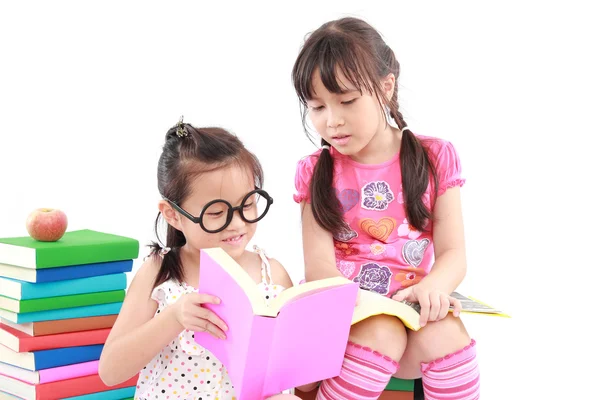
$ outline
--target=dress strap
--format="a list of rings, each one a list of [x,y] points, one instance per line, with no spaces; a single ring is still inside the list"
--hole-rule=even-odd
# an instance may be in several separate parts
[[[266,284],[270,285],[274,284],[273,283],[271,275],[271,269],[269,261],[264,252],[264,250],[255,245],[254,245],[253,249],[260,257],[262,261],[261,270],[262,281]]]

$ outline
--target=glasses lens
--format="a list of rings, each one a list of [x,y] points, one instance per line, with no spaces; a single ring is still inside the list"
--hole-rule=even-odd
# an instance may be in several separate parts
[[[255,222],[259,220],[264,217],[267,212],[268,202],[267,198],[258,192],[255,192],[245,200],[242,208],[244,217],[248,222]]]
[[[218,201],[206,208],[202,216],[202,222],[205,228],[210,231],[215,231],[220,229],[224,227],[227,223],[227,218],[229,207],[226,202]]]

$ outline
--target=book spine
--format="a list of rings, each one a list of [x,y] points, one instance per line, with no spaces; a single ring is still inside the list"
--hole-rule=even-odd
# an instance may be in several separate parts
[[[129,259],[127,260],[116,261],[104,263],[98,263],[83,265],[78,265],[52,268],[36,270],[36,278],[35,282],[55,282],[57,281],[105,275],[122,272],[132,272],[133,260]]]
[[[126,273],[117,273],[91,277],[71,279],[52,282],[47,282],[33,283],[21,281],[10,281],[13,283],[18,284],[21,292],[20,299],[24,300],[63,296],[96,292],[104,292],[116,290],[126,289],[127,281]],[[14,296],[0,292],[0,295],[15,298]]]
[[[122,383],[111,387],[105,385],[97,374],[42,384],[36,386],[36,400],[57,399],[63,399],[71,397],[117,389],[133,386],[137,384],[138,375],[137,375]]]
[[[118,314],[122,306],[122,302],[112,303],[63,309],[25,313],[13,313],[0,310],[0,317],[5,318],[10,321],[15,322],[19,324],[29,322],[34,322],[77,318],[115,314]]]
[[[71,248],[59,247],[60,246],[38,249],[36,253],[36,269],[60,267],[84,264],[98,263],[132,259],[138,258],[139,244],[137,240],[124,238],[122,242],[98,243],[93,243],[75,246]]]
[[[103,304],[121,302],[125,299],[125,290],[118,290],[116,291],[89,293],[55,297],[25,300],[19,300],[19,308],[18,312],[25,313],[31,312],[55,310],[69,308]]]
[[[99,361],[93,361],[75,364],[41,370],[39,372],[39,382],[40,384],[73,378],[97,374]]]
[[[90,361],[99,360],[104,345],[92,345],[88,346],[79,346],[75,347],[44,350],[33,352],[35,360],[35,370],[39,370],[63,366],[66,365],[86,362]]]
[[[105,329],[102,329],[86,331],[62,333],[51,335],[33,337],[19,338],[19,350],[17,351],[23,352],[45,350],[72,347],[101,344],[105,343],[111,329],[109,328]]]

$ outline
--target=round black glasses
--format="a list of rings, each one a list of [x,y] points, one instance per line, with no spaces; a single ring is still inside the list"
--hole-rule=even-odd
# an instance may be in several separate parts
[[[199,217],[195,217],[170,200],[166,199],[176,210],[194,223],[198,223],[203,230],[208,233],[217,233],[224,230],[231,223],[235,211],[238,211],[242,220],[248,223],[255,223],[264,218],[273,202],[273,198],[265,191],[257,188],[245,196],[242,201],[240,206],[234,207],[228,202],[222,199],[212,200],[203,207]]]

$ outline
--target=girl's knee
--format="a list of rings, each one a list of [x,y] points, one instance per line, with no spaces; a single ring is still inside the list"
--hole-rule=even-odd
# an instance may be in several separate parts
[[[409,342],[409,346],[419,352],[421,361],[428,361],[444,356],[468,345],[472,341],[460,318],[449,315],[445,319],[435,322],[431,322],[419,331],[410,333]]]
[[[402,322],[396,317],[385,315],[379,315],[367,319],[358,323],[352,327],[350,334],[350,341],[370,348],[383,354],[388,356],[396,361],[400,359],[406,347],[407,339],[406,329]]]

